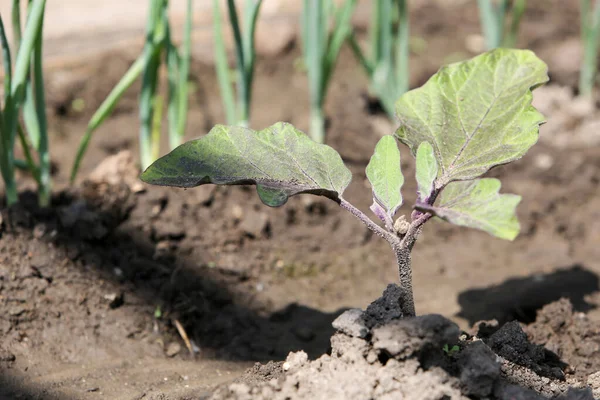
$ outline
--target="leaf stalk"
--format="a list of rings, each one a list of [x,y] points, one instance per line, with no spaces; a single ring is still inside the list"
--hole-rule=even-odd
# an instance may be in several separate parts
[[[413,295],[412,280],[411,253],[415,243],[422,230],[423,226],[433,215],[426,213],[413,214],[413,218],[405,235],[400,237],[390,229],[386,230],[376,223],[359,209],[340,196],[339,201],[339,205],[361,221],[370,230],[378,236],[386,240],[392,248],[395,254],[397,262],[399,275],[402,291],[402,296],[401,301],[403,314],[406,316],[415,316],[414,293]]]

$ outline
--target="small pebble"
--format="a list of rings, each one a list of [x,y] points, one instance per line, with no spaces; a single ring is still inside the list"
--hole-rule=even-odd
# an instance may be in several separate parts
[[[552,167],[554,163],[554,159],[548,154],[539,154],[534,160],[535,166],[542,170],[547,170]]]
[[[124,304],[124,295],[121,291],[121,293],[110,293],[105,295],[103,298],[109,302],[109,306],[111,309],[115,309],[119,307]]]
[[[179,343],[175,342],[171,342],[167,347],[165,354],[169,357],[173,357],[178,354],[181,350],[181,346]]]
[[[13,362],[16,360],[16,356],[12,353],[7,350],[0,348],[0,361],[3,362]]]

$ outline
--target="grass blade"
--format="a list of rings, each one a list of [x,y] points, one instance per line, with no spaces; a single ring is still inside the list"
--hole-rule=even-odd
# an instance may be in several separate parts
[[[178,127],[178,132],[181,139],[185,134],[185,129],[187,120],[188,102],[188,83],[191,60],[191,35],[193,27],[193,0],[188,0],[187,7],[187,16],[184,28],[184,37],[182,45],[182,55],[180,61],[179,90],[179,104]]]
[[[188,103],[188,83],[191,60],[191,35],[193,27],[193,0],[187,0],[187,14],[184,29],[181,57],[179,60],[179,76],[177,98],[178,107],[177,120],[177,136],[180,142],[171,144],[172,149],[181,143],[185,135],[185,131],[187,123]]]
[[[162,96],[156,95],[154,97],[152,122],[151,135],[151,156],[152,160],[158,159],[160,152],[160,140],[162,124],[162,113],[163,103]]]
[[[4,84],[5,108],[6,106],[6,98],[10,96],[11,92],[12,72],[12,61],[10,47],[8,43],[4,26],[1,15],[0,16],[0,42],[2,49],[2,57],[4,73]]]
[[[371,76],[374,71],[374,66],[372,62],[365,55],[360,47],[355,35],[352,31],[348,38],[349,43],[354,54],[357,59],[364,70],[367,76]]]
[[[35,149],[37,149],[40,141],[41,131],[37,114],[36,101],[34,90],[34,83],[31,76],[31,67],[28,72],[25,93],[22,110],[27,134],[28,134],[30,141]],[[28,17],[31,10],[31,2],[28,8]]]
[[[589,0],[581,0],[581,26],[582,40],[584,48],[584,52],[579,80],[579,94],[585,97],[591,97],[596,79],[597,67],[597,57],[599,45],[600,33],[600,2],[595,2],[593,10],[591,9]]]
[[[325,138],[324,125],[324,118],[322,108],[322,94],[324,65],[324,56],[326,48],[326,39],[322,33],[327,31],[323,24],[323,16],[326,12],[326,5],[322,2],[318,0],[304,0],[303,8],[304,15],[303,36],[306,40],[304,44],[305,54],[304,54],[309,84],[310,108],[310,135],[317,143],[323,143]]]
[[[238,64],[238,71],[244,71],[244,61],[245,63],[244,51],[240,28],[236,9],[234,0],[228,0],[228,12],[235,43],[235,47],[237,55],[236,57]]]
[[[142,86],[139,101],[140,129],[139,141],[140,151],[140,160],[142,169],[146,169],[153,161],[152,152],[152,124],[156,92],[158,80],[158,72],[160,64],[160,58],[163,42],[167,32],[167,25],[165,16],[166,12],[166,2],[163,0],[153,0],[150,15],[149,24],[147,31],[146,43],[143,51],[144,59],[144,70],[142,76]]]
[[[28,142],[25,134],[20,124],[18,124],[17,128],[17,132],[22,149],[25,156],[24,164],[16,165],[19,160],[15,160],[15,167],[29,171],[32,175],[36,181],[38,187],[42,187],[42,183],[40,177],[40,173],[38,168],[35,163],[30,151],[30,146]]]
[[[5,74],[4,83],[4,112],[0,106],[0,169],[5,185],[5,193],[7,205],[15,204],[18,199],[16,184],[14,178],[13,149],[10,145],[9,118],[14,111],[12,107],[11,90],[12,75],[11,54],[1,14],[0,17],[0,43],[2,47],[2,53],[3,66]]]
[[[126,91],[142,73],[144,64],[144,57],[142,54],[130,67],[118,83],[112,90],[93,115],[88,124],[86,130],[78,148],[77,153],[71,173],[70,179],[71,185],[75,179],[80,166],[81,161],[89,144],[93,133],[111,114],[121,98]]]
[[[242,41],[243,53],[246,58],[243,63],[244,67],[244,83],[243,81],[244,90],[241,96],[241,120],[243,125],[247,125],[250,117],[250,110],[252,94],[252,88],[256,55],[255,46],[255,33],[257,20],[259,11],[262,4],[262,0],[252,0],[246,2],[244,24],[245,22],[245,30],[242,37]]]
[[[221,13],[218,0],[213,0],[213,19],[215,55],[215,63],[217,76],[222,100],[225,109],[227,124],[232,125],[237,122],[233,91],[231,85],[231,79],[225,46],[223,38]]]
[[[236,54],[236,76],[237,98],[237,107],[238,125],[247,126],[248,112],[245,105],[245,100],[248,96],[247,91],[246,72],[246,55],[244,49],[244,44],[241,33],[237,11],[234,0],[228,0],[228,14],[233,34]]]
[[[512,48],[516,46],[517,39],[521,20],[526,8],[526,0],[514,0],[511,13],[512,14],[510,27],[504,38],[503,42],[503,46]]]
[[[494,5],[491,0],[478,0],[478,5],[481,25],[485,40],[486,48],[489,50],[497,47],[501,44],[502,34],[501,27],[498,22],[501,19],[497,16],[499,12]],[[504,15],[502,15],[502,20],[503,22]]]
[[[36,113],[37,113],[35,101],[34,84],[30,76],[26,84],[25,96],[22,107],[26,130],[30,140],[34,148],[38,148],[41,135],[41,129]]]
[[[397,5],[399,13],[399,24],[395,44],[396,52],[394,61],[396,65],[395,72],[395,79],[396,83],[394,101],[409,89],[409,53],[410,27],[407,0],[398,0]],[[394,115],[393,106],[392,109],[388,110],[388,114]]]
[[[321,90],[321,96],[324,98],[326,94],[328,85],[340,51],[342,46],[347,39],[352,29],[351,24],[351,19],[357,0],[346,0],[341,9],[336,12],[335,25],[331,38],[328,44],[324,66],[324,71],[323,82]]]
[[[381,43],[381,32],[383,28],[381,22],[382,19],[381,14],[382,4],[384,0],[377,0],[372,3],[371,25],[370,32],[370,56],[374,63],[376,63],[380,60],[382,52]]]
[[[5,183],[7,206],[16,203],[18,199],[16,184],[14,180],[14,148],[17,129],[18,111],[24,99],[29,72],[32,51],[41,33],[45,4],[46,0],[33,0],[30,4],[26,27],[17,53],[14,71],[9,69],[5,70],[10,73],[10,89],[5,94],[4,111],[2,117],[2,125],[1,130],[2,142],[0,166]],[[4,57],[8,62],[4,63],[5,68],[10,62],[10,53],[3,24],[0,27]]]
[[[16,105],[20,105],[23,99],[24,95],[25,86],[29,72],[31,55],[42,26],[44,11],[46,0],[33,0],[30,5],[26,27],[22,38],[21,45],[18,50],[15,65],[11,87],[11,93]]]
[[[179,86],[180,68],[180,57],[174,44],[171,42],[170,33],[167,33],[167,47],[166,60],[167,68],[168,90],[168,107],[169,142],[170,148],[173,149],[179,145],[181,140],[178,130],[179,100],[179,93],[181,89]]]
[[[51,189],[51,168],[47,124],[46,109],[46,105],[44,89],[43,66],[42,62],[43,52],[43,34],[44,10],[42,10],[42,16],[37,39],[35,43],[33,55],[33,76],[34,94],[37,125],[39,128],[39,134],[37,148],[39,159],[39,184],[38,191],[39,203],[41,207],[46,207],[50,205]]]
[[[13,0],[12,5],[11,14],[13,34],[14,48],[17,49],[20,47],[21,37],[21,25],[20,4],[20,0]]]

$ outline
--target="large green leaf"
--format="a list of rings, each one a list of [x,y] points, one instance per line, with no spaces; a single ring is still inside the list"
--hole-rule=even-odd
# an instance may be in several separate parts
[[[481,175],[494,166],[518,159],[537,141],[540,124],[544,122],[543,117],[531,104],[532,90],[547,81],[547,66],[529,50],[496,49],[464,62],[456,63],[443,68],[424,85],[403,95],[396,103],[396,113],[401,125],[396,134],[401,141],[409,146],[414,155],[422,142],[427,141],[433,146],[440,170],[436,183],[438,190],[450,181],[473,179]]]
[[[435,206],[417,205],[417,209],[428,212],[454,224],[483,230],[493,235],[503,239],[513,240],[519,232],[520,228],[515,212],[516,207],[521,200],[521,196],[510,194],[498,194],[501,184],[499,180],[494,178],[487,178],[470,181],[453,182],[447,185],[442,192],[439,204]]]
[[[352,173],[345,167],[339,154],[329,146],[315,143],[303,133],[287,123],[279,123],[260,131],[255,131],[246,128],[217,125],[205,137],[187,142],[153,163],[140,177],[145,182],[157,185],[184,187],[192,187],[209,183],[231,185],[256,184],[259,196],[266,205],[274,207],[283,205],[290,196],[301,193],[309,193],[325,196],[337,201],[350,182]]]
[[[402,204],[401,188],[404,182],[404,178],[401,171],[400,158],[400,154],[396,140],[392,135],[386,135],[380,139],[375,148],[374,153],[366,169],[366,175],[372,186],[374,203],[371,207],[372,211],[389,226],[393,226],[392,218]],[[386,215],[381,215],[383,211]]]
[[[418,195],[419,201],[427,202],[434,189],[434,183],[438,173],[438,168],[433,148],[429,142],[424,141],[419,145],[416,156],[416,178],[418,186]]]

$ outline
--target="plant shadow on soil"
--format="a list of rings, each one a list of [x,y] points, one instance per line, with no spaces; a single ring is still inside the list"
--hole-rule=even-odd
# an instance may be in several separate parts
[[[584,296],[600,290],[599,276],[578,264],[571,267],[560,269],[548,274],[537,274],[525,277],[508,279],[500,284],[484,288],[466,290],[459,294],[458,299],[461,309],[457,316],[467,319],[471,326],[478,321],[496,319],[500,325],[513,320],[517,320],[524,323],[531,323],[535,321],[537,312],[546,305],[564,298],[569,299],[575,311],[586,312],[595,307],[585,301]]]
[[[0,235],[3,239],[10,237],[4,249],[8,254],[17,255],[10,262],[23,267],[15,274],[23,279],[21,284],[28,285],[39,278],[51,285],[54,275],[64,275],[64,265],[77,265],[81,271],[71,271],[66,274],[82,274],[85,281],[105,280],[118,294],[108,307],[117,308],[134,303],[131,318],[146,320],[146,325],[127,337],[137,340],[152,330],[152,324],[159,325],[162,334],[174,336],[169,341],[180,342],[171,323],[179,320],[193,344],[198,347],[202,358],[245,361],[262,361],[284,359],[290,351],[304,350],[313,359],[330,350],[330,338],[334,332],[331,322],[345,310],[329,313],[294,303],[274,313],[262,310],[247,289],[240,288],[249,278],[242,274],[224,273],[208,266],[193,265],[172,255],[157,258],[157,242],[138,227],[129,225],[131,210],[140,205],[139,194],[135,194],[126,186],[105,188],[84,186],[82,192],[61,192],[54,197],[52,207],[44,210],[38,208],[36,195],[28,191],[21,194],[19,204],[11,208],[2,207],[2,221]],[[11,387],[12,378],[5,374],[0,380],[0,399],[6,390],[10,393],[20,393],[23,398],[29,398],[27,387]],[[103,295],[92,292],[79,294],[90,308],[98,307],[90,297],[99,298]],[[41,254],[28,255],[17,242],[36,247]],[[38,327],[29,326],[29,331],[39,333],[46,328],[42,317]],[[151,316],[157,304],[161,306],[162,318],[156,319]],[[82,318],[75,314],[59,318]],[[19,326],[17,315],[12,322]],[[142,196],[153,196],[145,192]]]

